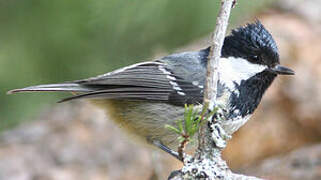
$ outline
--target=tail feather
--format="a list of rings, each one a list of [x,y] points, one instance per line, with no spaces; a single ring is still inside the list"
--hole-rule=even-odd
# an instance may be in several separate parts
[[[7,94],[10,94],[22,92],[33,92],[50,91],[54,91],[73,92],[89,92],[93,91],[92,89],[75,83],[64,83],[60,84],[48,84],[33,86],[23,88],[19,89],[14,89],[7,92]]]

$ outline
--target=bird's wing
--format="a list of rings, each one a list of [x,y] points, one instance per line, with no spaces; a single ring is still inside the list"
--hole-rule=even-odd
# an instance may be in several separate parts
[[[164,57],[156,61],[146,62],[136,64],[129,66],[92,78],[57,84],[49,84],[33,86],[9,91],[8,93],[53,91],[76,92],[78,95],[63,99],[61,102],[75,99],[86,98],[115,99],[123,99],[149,101],[163,102],[181,106],[185,104],[193,104],[202,103],[203,95],[203,88],[206,74],[206,64],[208,53],[208,49],[195,52],[185,52]]]
[[[202,86],[193,85],[193,82],[188,81],[172,72],[162,61],[155,61],[151,62],[147,62],[135,64],[109,73],[92,78],[72,82],[78,84],[82,87],[88,87],[90,90],[95,88],[97,90],[63,99],[61,102],[75,99],[84,98],[121,99],[139,100],[158,101],[166,102],[172,104],[179,105],[201,103],[202,99]]]

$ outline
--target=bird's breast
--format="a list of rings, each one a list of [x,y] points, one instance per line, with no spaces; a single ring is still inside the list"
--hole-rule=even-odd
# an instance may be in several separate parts
[[[116,100],[90,100],[96,105],[97,105],[104,110],[108,118],[115,122],[120,128],[126,131],[130,135],[136,139],[146,142],[147,138],[149,140],[153,139],[160,140],[164,144],[170,147],[173,147],[179,144],[177,140],[178,135],[174,132],[166,128],[165,125],[169,125],[176,126],[176,120],[183,119],[184,111],[183,107],[163,103],[138,101]]]

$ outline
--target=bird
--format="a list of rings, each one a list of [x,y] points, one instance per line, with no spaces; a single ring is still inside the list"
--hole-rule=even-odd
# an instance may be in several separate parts
[[[172,54],[152,61],[138,63],[115,70],[95,77],[56,84],[48,84],[32,86],[8,91],[8,94],[23,92],[58,91],[75,93],[73,95],[58,102],[64,102],[79,99],[86,99],[98,107],[104,110],[114,122],[131,135],[148,144],[153,144],[177,157],[172,149],[176,148],[179,144],[177,134],[163,126],[168,125],[177,126],[176,121],[183,118],[185,105],[194,105],[201,106],[203,101],[208,59],[210,51],[209,47],[196,51],[192,51]],[[216,104],[223,108],[219,115],[223,119],[221,123],[227,134],[232,134],[247,122],[261,101],[263,95],[275,78],[279,75],[295,75],[294,71],[287,67],[281,65],[277,46],[272,36],[259,20],[254,21],[232,30],[230,34],[225,37],[218,65],[218,79]]]

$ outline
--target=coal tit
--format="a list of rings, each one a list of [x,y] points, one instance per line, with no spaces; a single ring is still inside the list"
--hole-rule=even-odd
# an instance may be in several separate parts
[[[163,127],[167,124],[175,126],[177,120],[183,118],[184,104],[192,104],[201,105],[203,100],[204,87],[206,76],[207,64],[210,47],[199,51],[187,52],[169,55],[153,61],[139,63],[116,70],[96,77],[64,83],[33,86],[9,91],[11,93],[33,91],[54,91],[75,92],[75,95],[62,100],[61,102],[77,99],[86,99],[105,110],[109,117],[124,129],[144,141],[153,143],[166,150],[166,147],[174,148],[178,145],[177,134]],[[223,125],[230,131],[226,133],[231,134],[239,129],[249,119],[260,102],[264,93],[278,75],[291,75],[295,72],[286,67],[280,65],[277,46],[271,35],[260,22],[256,21],[234,30],[225,38],[221,58],[219,62],[219,76],[217,100],[216,104],[221,106],[224,110],[221,114],[224,120]]]

